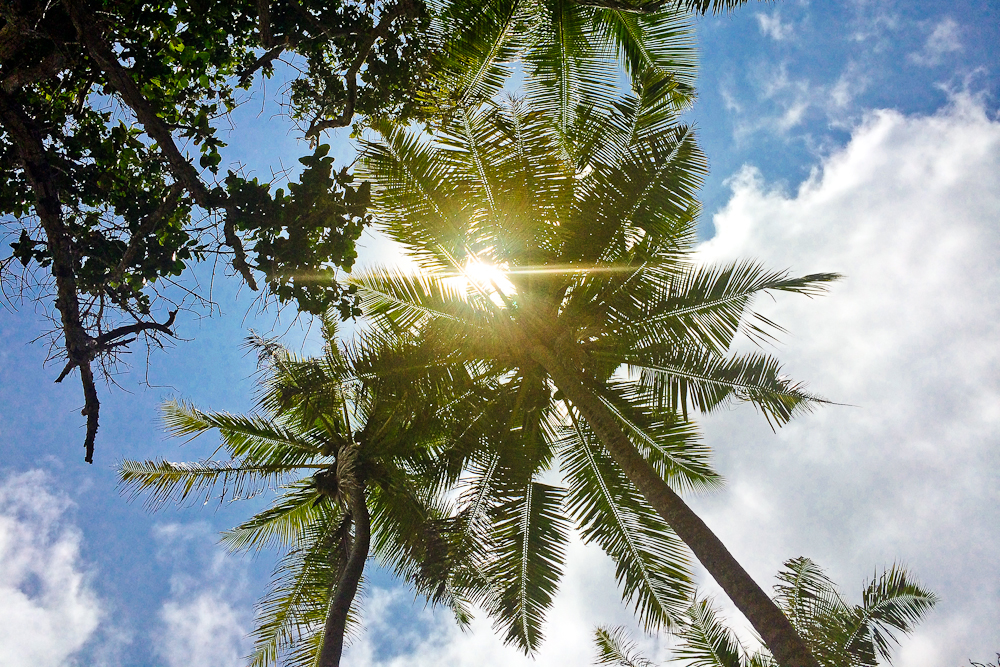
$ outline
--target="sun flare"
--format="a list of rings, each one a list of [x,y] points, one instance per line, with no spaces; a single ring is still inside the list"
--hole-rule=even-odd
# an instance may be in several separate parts
[[[477,291],[487,294],[497,305],[503,305],[503,297],[512,295],[516,291],[512,283],[507,277],[506,272],[503,267],[474,258],[469,258],[461,272],[454,277],[456,284],[464,291]]]

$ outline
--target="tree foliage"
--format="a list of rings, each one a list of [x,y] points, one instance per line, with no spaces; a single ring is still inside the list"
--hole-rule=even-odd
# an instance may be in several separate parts
[[[674,491],[709,486],[717,481],[686,419],[689,410],[709,411],[733,401],[751,401],[772,423],[781,424],[819,400],[782,374],[777,359],[762,353],[736,354],[730,348],[741,331],[755,338],[772,336],[781,329],[753,311],[753,298],[765,292],[821,293],[836,274],[794,277],[747,262],[707,268],[693,262],[696,192],[706,168],[691,129],[680,122],[671,77],[655,70],[640,79],[637,90],[575,107],[569,126],[543,90],[538,109],[535,95],[458,111],[433,139],[388,123],[374,126],[379,135],[365,144],[358,172],[373,183],[373,214],[389,235],[405,246],[422,270],[415,274],[376,268],[352,278],[370,320],[385,331],[415,332],[436,345],[442,358],[459,359],[497,378],[495,428],[521,452],[510,472],[523,490],[558,456],[571,487],[569,506],[586,539],[598,542],[615,559],[624,591],[649,625],[668,624],[687,607],[677,600],[685,560],[668,528],[689,530],[685,541],[704,562],[727,563],[710,571],[717,580],[735,582],[726,593],[762,599],[767,610],[751,620],[803,646],[780,612]],[[533,649],[538,639],[537,609],[547,606],[552,574],[545,574],[516,607],[498,607],[507,639]],[[557,573],[562,561],[553,558],[537,566]]]
[[[0,262],[0,279],[9,298],[37,280],[44,295],[54,289],[61,352],[67,363],[58,380],[77,367],[83,379],[87,415],[86,460],[91,461],[100,412],[92,364],[103,362],[138,336],[171,337],[178,308],[188,302],[169,289],[194,262],[221,255],[252,290],[262,281],[276,300],[294,302],[302,312],[317,314],[335,306],[344,317],[357,313],[354,295],[335,280],[338,270],[349,270],[356,256],[354,244],[366,222],[367,189],[354,184],[346,169],[334,170],[328,147],[318,143],[323,130],[350,125],[358,115],[405,120],[421,116],[418,92],[428,84],[430,18],[421,0],[319,2],[312,0],[212,2],[182,0],[112,2],[104,0],[0,1],[0,171],[0,216],[13,252]],[[279,96],[302,136],[318,146],[301,158],[303,172],[289,183],[263,181],[223,164],[226,142],[220,130],[258,76],[271,77],[280,58],[294,78]]]

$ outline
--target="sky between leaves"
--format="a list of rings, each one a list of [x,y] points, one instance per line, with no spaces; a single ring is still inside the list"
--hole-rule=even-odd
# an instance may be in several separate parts
[[[747,6],[735,15],[703,19],[697,26],[702,59],[698,104],[691,115],[713,169],[703,192],[702,253],[706,260],[752,257],[794,272],[839,271],[848,277],[822,299],[784,298],[766,306],[766,313],[790,330],[776,351],[793,376],[836,403],[773,433],[749,406],[701,420],[728,484],[724,491],[690,501],[758,581],[769,587],[783,559],[804,554],[819,562],[851,597],[878,568],[903,561],[942,601],[916,634],[902,643],[896,664],[908,667],[954,666],[991,659],[1000,646],[1000,335],[1000,7],[990,0],[849,0],[837,3],[788,1]],[[253,362],[238,347],[248,328],[269,331],[277,321],[252,309],[252,297],[220,279],[215,294],[224,316],[180,323],[179,333],[190,340],[145,361],[141,353],[104,403],[100,448],[95,466],[83,465],[77,387],[52,385],[58,367],[42,367],[44,345],[28,343],[40,332],[41,316],[30,304],[0,316],[0,629],[0,666],[73,665],[230,667],[247,651],[253,601],[263,590],[274,559],[266,553],[253,560],[228,557],[215,543],[216,532],[253,511],[255,504],[197,506],[150,515],[116,493],[113,465],[121,457],[194,459],[212,452],[211,439],[186,444],[163,440],[155,406],[174,395],[214,409],[247,410],[251,405]],[[344,664],[402,667],[447,664],[483,667],[585,665],[594,659],[589,635],[595,624],[632,624],[615,590],[612,564],[598,550],[574,542],[564,583],[546,629],[548,640],[533,663],[500,643],[482,618],[465,635],[377,570],[369,579],[364,608],[367,630],[354,639]],[[266,164],[294,162],[296,146],[280,120],[250,104],[241,110],[256,136],[233,148],[232,156],[267,174]],[[362,262],[385,261],[388,246],[369,236]],[[315,336],[294,325],[285,340],[314,352]],[[646,638],[649,655],[666,658],[668,641]],[[351,148],[342,136],[333,147],[340,165],[351,157]]]

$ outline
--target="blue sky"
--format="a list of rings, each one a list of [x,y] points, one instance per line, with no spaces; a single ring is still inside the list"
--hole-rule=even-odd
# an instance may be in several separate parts
[[[917,667],[991,659],[1000,648],[1000,534],[1000,270],[1000,7],[994,2],[819,1],[750,4],[733,15],[698,20],[701,63],[698,105],[690,112],[713,170],[702,193],[705,260],[753,256],[797,272],[840,271],[848,277],[823,299],[780,300],[767,308],[790,332],[777,351],[793,376],[846,407],[828,407],[773,434],[749,406],[703,419],[706,436],[729,483],[724,491],[691,501],[749,570],[766,587],[783,559],[804,554],[816,559],[855,600],[866,577],[896,560],[907,564],[943,601],[918,633],[903,643],[896,664]],[[134,352],[131,368],[115,378],[121,387],[102,392],[102,424],[94,466],[83,465],[79,380],[53,385],[58,365],[42,366],[47,347],[31,341],[43,331],[42,313],[31,303],[0,313],[0,438],[0,665],[237,665],[246,650],[253,602],[265,587],[274,555],[234,560],[215,545],[216,533],[254,510],[254,502],[145,512],[140,502],[127,503],[116,491],[113,464],[121,458],[195,459],[213,450],[209,438],[184,445],[165,440],[156,416],[159,401],[175,395],[213,409],[246,410],[252,405],[253,361],[239,348],[248,328],[271,331],[276,317],[256,312],[250,295],[221,277],[214,293],[221,315],[179,321],[180,343],[165,352]],[[530,664],[494,639],[485,621],[463,636],[442,615],[429,612],[384,575],[374,571],[364,603],[368,629],[345,656],[347,665]],[[588,664],[593,656],[588,633],[596,623],[631,623],[615,591],[612,565],[591,548],[572,544],[569,570],[547,628],[549,641],[537,657],[537,665]],[[232,147],[234,156],[260,170],[301,150],[279,120],[246,111],[254,137]],[[667,641],[648,637],[642,642],[656,657],[666,657]],[[304,331],[294,327],[285,340],[301,346]],[[350,146],[339,142],[334,152],[349,160]]]

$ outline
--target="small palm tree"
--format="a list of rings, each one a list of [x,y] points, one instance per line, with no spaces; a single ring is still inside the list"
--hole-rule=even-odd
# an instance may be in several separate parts
[[[379,125],[380,140],[365,143],[359,171],[373,183],[373,207],[386,232],[406,247],[423,271],[416,276],[378,268],[355,278],[367,315],[384,331],[416,332],[445,357],[492,374],[499,390],[493,404],[506,413],[492,418],[504,441],[516,440],[522,466],[539,476],[556,456],[550,423],[554,415],[579,426],[573,443],[591,443],[592,468],[610,465],[630,490],[685,542],[762,635],[783,666],[816,665],[789,622],[674,489],[710,486],[718,481],[696,448],[685,449],[693,429],[684,422],[689,408],[709,411],[733,399],[753,402],[772,423],[780,424],[818,400],[784,377],[776,360],[764,354],[730,355],[729,348],[738,331],[757,338],[772,336],[777,326],[749,310],[754,296],[771,290],[818,294],[833,273],[793,278],[749,262],[706,268],[692,263],[697,207],[695,192],[706,169],[691,129],[677,122],[668,79],[653,72],[643,77],[637,93],[622,100],[608,117],[579,105],[570,129],[517,99],[475,110],[460,109],[436,141],[387,125]],[[558,550],[539,550],[535,564],[524,561],[520,571],[540,578],[533,587],[513,581],[503,607],[521,619],[508,628],[525,646],[535,646],[534,627],[558,578]],[[523,486],[521,509],[553,505],[552,495],[534,496]],[[605,507],[577,501],[578,521],[606,513]],[[605,493],[597,477],[577,498],[593,498]],[[554,528],[548,541],[557,547],[561,533]],[[601,542],[602,532],[584,533]],[[670,567],[684,569],[679,558]]]
[[[814,656],[823,667],[878,667],[880,659],[890,665],[892,661],[892,645],[897,642],[897,633],[909,633],[937,601],[937,597],[916,583],[909,573],[895,565],[864,586],[861,605],[852,605],[846,602],[834,584],[812,560],[801,557],[786,561],[778,576],[780,583],[775,586],[776,602],[811,648]],[[752,653],[723,622],[709,599],[696,600],[688,611],[688,623],[678,634],[679,644],[673,650],[673,661],[693,667],[774,667],[776,663],[770,653],[763,649]],[[653,663],[640,654],[622,628],[599,628],[595,633],[598,655],[597,664],[624,667],[654,667]]]
[[[446,501],[441,496],[441,469],[433,463],[449,438],[448,410],[428,410],[428,391],[434,392],[433,405],[441,405],[442,392],[461,387],[453,372],[445,383],[423,371],[409,375],[406,382],[387,384],[378,369],[391,366],[394,378],[400,379],[399,354],[407,342],[380,340],[342,353],[337,347],[333,327],[327,324],[325,355],[302,361],[272,342],[253,340],[265,369],[258,413],[246,416],[204,411],[182,403],[169,402],[163,407],[166,424],[174,436],[194,436],[217,429],[227,459],[186,463],[124,461],[120,467],[121,484],[126,491],[146,494],[149,506],[219,493],[221,498],[242,499],[269,488],[281,491],[269,507],[223,535],[222,541],[236,552],[279,546],[285,550],[268,592],[259,603],[250,665],[338,665],[353,603],[370,552],[434,603],[447,603],[462,623],[468,616],[452,585],[461,556]],[[450,406],[458,408],[464,397],[456,396]]]

